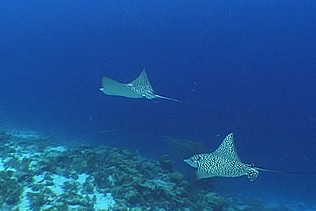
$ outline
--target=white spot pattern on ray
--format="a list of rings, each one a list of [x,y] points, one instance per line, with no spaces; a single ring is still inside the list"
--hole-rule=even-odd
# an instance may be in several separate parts
[[[231,133],[227,135],[221,144],[214,152],[210,153],[198,154],[194,155],[188,159],[183,160],[192,167],[197,168],[197,175],[198,179],[213,177],[234,177],[247,176],[252,181],[256,179],[259,173],[258,170],[250,165],[242,163],[239,158],[236,151],[233,140],[233,134]]]
[[[240,159],[237,153],[236,148],[234,142],[234,140],[233,133],[231,133],[227,135],[221,144],[215,151],[214,153],[217,153],[218,156],[223,156],[227,158],[228,159],[239,161],[240,161]]]

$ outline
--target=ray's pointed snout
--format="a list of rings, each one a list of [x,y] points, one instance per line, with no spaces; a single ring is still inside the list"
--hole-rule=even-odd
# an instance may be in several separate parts
[[[183,161],[189,165],[194,168],[197,168],[197,162],[195,162],[191,159],[190,158],[188,159],[184,159]]]
[[[102,87],[98,89],[103,93],[106,94],[106,92],[104,88]]]

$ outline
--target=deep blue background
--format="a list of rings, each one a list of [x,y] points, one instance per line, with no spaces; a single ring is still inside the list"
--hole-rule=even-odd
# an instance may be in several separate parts
[[[242,160],[268,168],[286,171],[316,172],[316,134],[316,38],[316,2],[312,0],[298,1],[147,1],[127,1],[13,1],[0,3],[0,114],[2,127],[15,127],[52,132],[66,137],[101,144],[128,147],[139,150],[141,154],[154,158],[167,151],[162,135],[191,139],[203,143],[211,150],[215,149],[225,135],[232,131],[235,133],[237,147]],[[98,90],[103,74],[127,83],[136,78],[144,66],[154,88],[158,94],[232,111],[226,112],[160,100],[136,100],[105,96]],[[265,193],[275,192],[280,195],[313,199],[316,187],[315,182],[316,176],[288,175],[263,173],[255,184],[249,184],[245,178],[238,180],[222,180],[226,183]]]

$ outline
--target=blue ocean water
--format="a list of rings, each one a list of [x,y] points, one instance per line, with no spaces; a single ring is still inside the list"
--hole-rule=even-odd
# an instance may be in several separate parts
[[[80,1],[53,1],[1,2],[0,27],[0,123],[3,128],[24,128],[49,132],[80,141],[138,149],[141,154],[154,159],[167,152],[164,135],[195,140],[214,150],[228,132],[234,132],[238,151],[242,160],[270,169],[295,172],[316,172],[315,152],[316,106],[316,68],[316,2],[311,0],[301,1],[142,1]],[[316,174],[279,174],[263,172],[256,181],[251,183],[244,178],[236,179],[217,179],[219,189],[224,192],[257,195],[273,200],[298,200],[315,204]],[[136,100],[106,96],[99,91],[102,76],[106,75],[126,83],[137,77],[144,67],[155,91],[160,94],[198,104],[209,105],[226,111],[212,109],[161,100]]]

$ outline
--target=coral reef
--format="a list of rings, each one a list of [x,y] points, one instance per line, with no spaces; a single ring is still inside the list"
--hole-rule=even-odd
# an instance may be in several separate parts
[[[0,148],[1,155],[0,188],[1,193],[0,200],[1,207],[9,207],[13,210],[181,210],[185,208],[191,210],[203,210],[203,201],[208,202],[210,197],[202,197],[209,192],[208,188],[193,188],[180,172],[173,171],[172,161],[169,155],[164,155],[157,161],[148,160],[130,151],[113,147],[71,146],[57,146],[47,141],[47,137],[42,138],[37,135],[24,135],[19,133],[1,132],[0,139],[2,144]],[[198,197],[200,203],[195,203]],[[214,201],[214,207],[219,206]]]
[[[33,133],[26,135],[20,133],[0,132],[0,210],[11,210],[15,211],[24,210],[44,211],[69,210],[102,211],[106,210],[127,211],[137,211],[150,210],[165,211],[170,210],[189,211],[248,210],[252,208],[260,208],[260,204],[249,204],[243,207],[232,204],[230,200],[212,191],[212,180],[199,180],[189,179],[179,172],[174,170],[170,156],[166,155],[161,156],[158,161],[149,160],[128,150],[111,147],[89,146],[63,146],[55,144],[46,136],[42,137]]]
[[[15,174],[15,172],[8,170],[10,171],[1,171],[0,174],[0,208],[4,202],[5,203],[9,205],[12,205],[18,202],[23,190],[22,186],[19,184],[17,179],[14,174]]]

